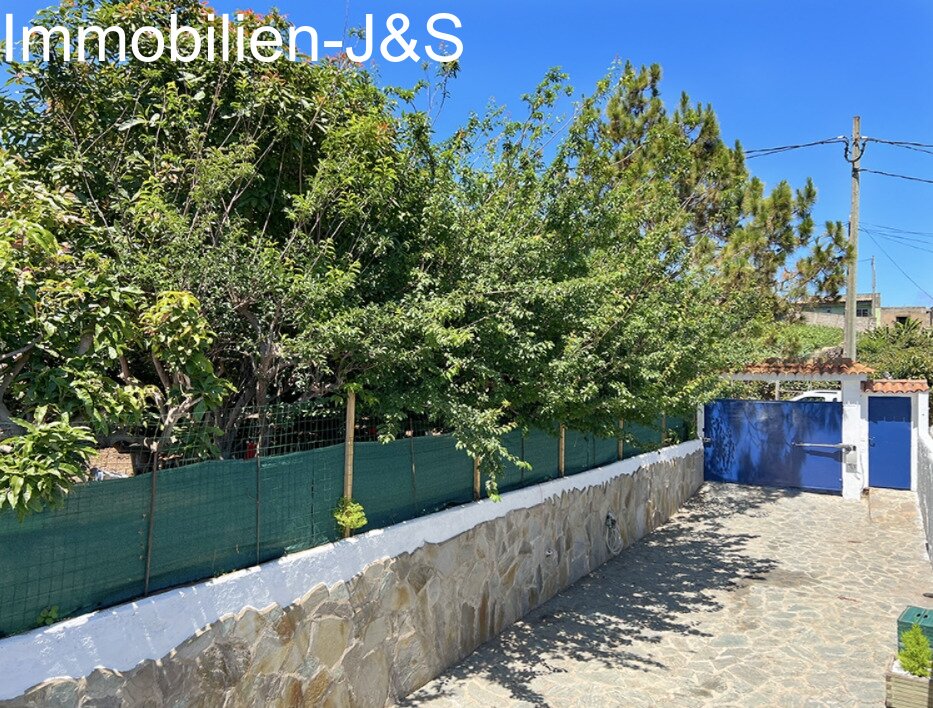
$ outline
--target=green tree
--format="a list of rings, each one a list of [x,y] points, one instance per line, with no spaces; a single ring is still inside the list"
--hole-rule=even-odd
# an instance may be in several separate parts
[[[875,369],[881,375],[901,379],[916,378],[933,382],[933,330],[921,328],[916,321],[910,320],[888,327],[881,327],[862,334],[859,339],[859,356],[862,361]]]
[[[921,328],[915,320],[910,320],[888,327],[882,327],[861,334],[858,343],[859,360],[876,370],[876,376],[900,379],[922,379],[933,385],[933,330]],[[933,412],[933,401],[931,401],[931,412]]]
[[[164,294],[147,310],[145,294],[120,279],[115,262],[106,255],[100,232],[83,218],[73,196],[63,189],[51,190],[28,173],[15,158],[0,149],[0,301],[9,316],[0,320],[0,436],[4,453],[0,482],[0,508],[4,502],[21,511],[57,501],[71,482],[82,478],[91,442],[123,438],[128,427],[145,425],[149,412],[168,423],[173,414],[167,399],[185,395],[185,387],[215,393],[214,404],[225,384],[213,374],[203,355],[209,340],[196,334],[205,328],[194,301],[184,294]],[[142,383],[130,374],[129,359],[148,354],[157,368],[161,359],[173,365],[174,380],[163,379],[164,388]],[[172,295],[188,299],[184,328],[164,319],[167,329],[155,327],[160,307]],[[53,453],[60,455],[57,471]],[[164,404],[153,412],[152,403]],[[149,332],[139,329],[149,323]],[[177,373],[183,359],[185,369]]]
[[[115,62],[112,46],[106,62],[12,64],[15,90],[0,101],[1,143],[49,194],[67,195],[76,261],[87,262],[86,277],[105,278],[106,317],[119,313],[119,328],[108,328],[94,364],[80,362],[68,382],[90,370],[121,403],[96,405],[92,394],[86,420],[157,421],[158,433],[145,444],[158,461],[172,457],[177,445],[205,453],[229,453],[236,425],[248,405],[332,397],[354,386],[366,410],[384,420],[383,435],[391,438],[409,412],[427,416],[456,435],[460,445],[494,471],[507,456],[500,435],[516,427],[559,425],[613,435],[620,419],[653,423],[660,413],[687,409],[717,391],[720,371],[743,362],[791,287],[835,288],[833,269],[843,258],[832,240],[813,240],[810,214],[816,190],[780,185],[769,194],[747,173],[741,149],[723,145],[712,109],[682,104],[669,114],[659,97],[660,70],[614,69],[586,98],[578,98],[556,69],[525,100],[525,115],[515,118],[498,109],[472,119],[450,139],[440,142],[431,130],[430,96],[445,95],[456,66],[410,89],[379,89],[372,73],[341,58],[320,62]],[[206,35],[209,9],[194,0],[139,2],[78,0],[46,11],[39,19],[46,26],[121,25],[129,35],[141,25],[167,23],[171,11]],[[16,371],[16,395],[6,397],[14,416],[53,399]],[[245,16],[246,29],[286,21],[274,14]],[[788,266],[792,253],[810,248],[810,260]],[[569,118],[560,108],[571,96],[577,101]]]
[[[732,288],[748,292],[753,285],[776,311],[784,311],[788,301],[814,291],[836,295],[842,286],[849,251],[844,226],[839,222],[827,222],[824,233],[816,237],[811,213],[817,193],[811,181],[795,191],[783,180],[767,194],[763,183],[747,171],[741,145],[728,146],[722,139],[716,115],[710,105],[693,104],[684,92],[675,111],[668,111],[660,97],[661,68],[657,65],[637,69],[627,62],[609,102],[602,134],[613,147],[618,179],[641,185],[640,198],[654,201],[658,189],[668,190],[678,204],[683,217],[681,235],[696,257],[714,267]]]
[[[24,90],[3,105],[5,138],[43,179],[76,195],[88,221],[108,236],[106,252],[118,265],[121,278],[144,293],[193,292],[214,336],[209,356],[217,372],[234,382],[238,394],[225,402],[222,426],[230,427],[244,407],[290,397],[299,385],[306,396],[326,396],[340,391],[380,350],[378,326],[387,322],[382,311],[410,286],[409,271],[418,265],[422,247],[409,241],[421,210],[421,195],[428,190],[430,149],[424,116],[398,117],[387,93],[377,88],[368,73],[342,60],[318,63],[192,62],[118,63],[112,45],[106,62],[14,64],[11,68]],[[123,26],[129,36],[139,26],[166,23],[174,11],[181,21],[206,33],[209,9],[198,2],[93,2],[86,0],[49,9],[39,17],[44,24],[74,28],[89,24]],[[247,12],[247,31],[263,22],[284,26],[286,21],[274,13],[263,18]],[[148,365],[136,378],[155,383],[155,373]]]

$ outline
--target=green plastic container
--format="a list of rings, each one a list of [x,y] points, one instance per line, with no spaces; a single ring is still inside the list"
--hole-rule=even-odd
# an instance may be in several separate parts
[[[910,606],[909,605],[900,616],[897,622],[897,642],[899,652],[903,647],[901,637],[907,631],[915,624],[919,624],[923,632],[933,646],[933,609],[927,609]]]

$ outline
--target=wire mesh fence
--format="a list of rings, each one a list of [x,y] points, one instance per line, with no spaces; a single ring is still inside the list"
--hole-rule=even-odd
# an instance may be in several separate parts
[[[0,513],[0,636],[20,632],[38,625],[257,564],[332,541],[341,537],[332,512],[344,492],[347,428],[345,411],[319,405],[303,404],[242,411],[236,424],[223,427],[208,419],[177,427],[171,436],[141,435],[144,445],[100,452],[96,478],[106,481],[76,485],[62,507],[27,516],[21,523],[13,513]],[[420,416],[403,418],[391,442],[378,441],[385,422],[362,413],[354,423],[352,497],[364,507],[369,522],[363,530],[380,528],[474,500],[474,463],[442,426]],[[506,492],[559,477],[559,436],[535,429],[511,432],[502,439],[507,450],[525,465],[506,464],[498,479],[500,491]],[[564,474],[573,474],[617,460],[620,440],[566,430],[564,445]],[[623,458],[689,435],[682,420],[654,426],[627,425]],[[115,461],[134,475],[105,467]]]

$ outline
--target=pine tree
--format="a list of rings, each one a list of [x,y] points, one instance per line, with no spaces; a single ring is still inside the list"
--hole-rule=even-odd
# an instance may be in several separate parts
[[[725,280],[746,287],[753,283],[778,311],[788,301],[812,292],[835,297],[844,283],[845,266],[850,254],[841,222],[827,222],[824,233],[816,237],[811,213],[816,200],[816,190],[811,180],[795,191],[783,180],[767,194],[763,183],[748,172],[741,144],[730,147],[723,141],[717,117],[710,105],[692,104],[687,94],[682,94],[677,109],[669,113],[660,97],[661,68],[657,65],[637,69],[627,62],[620,75],[618,85],[607,106],[602,137],[613,144],[618,180],[646,185],[641,192],[646,203],[657,200],[659,189],[670,188],[682,211],[683,226],[680,236],[698,261],[716,269]],[[807,254],[792,263],[793,256],[804,248]]]

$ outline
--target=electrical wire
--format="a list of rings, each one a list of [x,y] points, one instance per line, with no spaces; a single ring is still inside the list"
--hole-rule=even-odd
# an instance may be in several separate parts
[[[768,156],[804,148],[822,145],[842,143],[846,145],[846,159],[851,162],[855,159],[861,159],[864,154],[864,148],[867,143],[872,142],[896,146],[919,151],[933,155],[933,144],[904,141],[893,141],[868,137],[861,140],[861,148],[858,158],[849,159],[850,140],[844,136],[836,136],[838,137],[805,143],[748,150],[745,154],[746,159]],[[933,179],[922,178],[866,168],[860,168],[860,172],[868,173],[911,181],[933,184]]]
[[[846,159],[851,162],[862,157],[867,143],[872,142],[905,148],[933,155],[933,144],[908,141],[892,141],[878,138],[864,137],[860,143],[861,149],[857,158],[849,159],[850,140],[844,136],[798,144],[748,150],[745,154],[746,159],[769,156],[804,148],[830,144],[844,143],[846,147]],[[877,236],[890,242],[920,251],[933,253],[933,249],[929,249],[913,244],[918,243],[929,245],[927,241],[913,238],[901,234],[910,234],[916,236],[933,236],[933,232],[913,232],[875,224],[877,231],[861,228],[860,230],[869,236],[881,253],[915,286],[925,295],[933,301],[933,296],[915,281],[884,249],[875,237]],[[866,168],[859,168],[860,172],[917,182],[933,184],[933,179],[929,179]]]
[[[933,149],[923,148],[925,147],[919,147],[903,144],[899,144],[891,142],[885,141],[870,141],[889,145],[905,149],[930,155],[933,155]]]
[[[898,243],[917,243],[928,248],[933,246],[933,242],[927,241],[921,238],[914,238],[910,236],[899,236],[896,234],[887,234],[875,230],[874,235],[894,241]]]
[[[861,232],[869,235],[870,236],[877,236],[886,240],[892,243],[919,251],[933,254],[933,249],[915,245],[912,243],[901,240],[893,236],[886,236],[882,234],[861,229],[860,230]],[[933,245],[926,242],[921,242],[927,245]]]
[[[752,159],[809,147],[845,142],[843,135],[838,137],[805,143],[765,148],[746,150],[745,155],[746,159]]]
[[[870,232],[868,235],[882,254],[900,271],[902,275],[932,301],[933,301],[933,296],[921,286],[899,265],[895,259],[890,256],[878,242]]]
[[[865,142],[871,142],[896,147],[926,154],[933,155],[933,145],[929,145],[922,143],[912,143],[904,141],[893,141],[881,139],[869,138],[865,138]]]
[[[867,142],[872,142],[910,149],[914,149],[932,154],[933,144],[910,141],[901,141],[881,139],[879,138],[866,137],[863,139]]]
[[[863,221],[862,224],[871,228],[893,233],[920,236],[924,236],[933,237],[933,232],[929,231],[920,231],[903,229],[899,227],[894,227],[885,225],[875,224]]]
[[[893,233],[889,231],[880,231],[876,229],[866,228],[863,226],[859,226],[859,231],[863,231],[868,234],[873,234],[876,236],[882,236],[885,238],[895,239],[899,241],[907,241],[911,243],[920,243],[926,246],[933,246],[933,243],[927,239],[914,236],[907,236],[897,233]]]
[[[874,235],[900,242],[921,244],[927,247],[933,247],[933,242],[927,239],[919,238],[869,229],[863,229],[861,230]]]
[[[859,172],[870,173],[895,178],[931,184],[933,184],[933,179],[929,179],[893,173],[865,168],[860,168]]]

